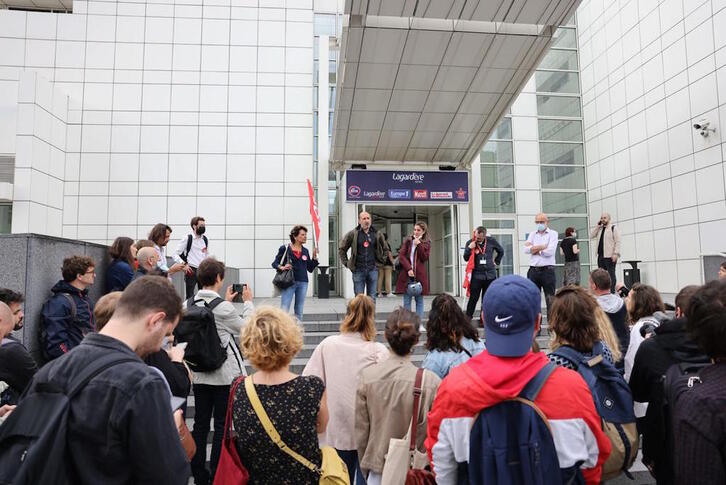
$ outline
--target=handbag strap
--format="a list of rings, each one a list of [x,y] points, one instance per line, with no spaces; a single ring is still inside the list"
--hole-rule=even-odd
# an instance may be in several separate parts
[[[285,266],[285,261],[287,257],[287,253],[289,248],[290,248],[290,245],[288,244],[285,249],[281,262],[281,265]]]
[[[314,464],[298,453],[291,449],[285,444],[269,418],[257,394],[252,378],[245,379],[245,387],[248,398],[259,420],[269,437],[279,448],[301,464],[318,475],[322,475],[322,471]]]
[[[234,381],[230,391],[225,421],[225,426],[224,430],[223,441],[227,441],[228,437],[231,439],[234,438],[234,428],[232,418],[232,410],[234,399],[235,393],[241,381],[245,380],[245,376],[241,376]]]
[[[419,368],[416,374],[413,392],[414,397],[413,404],[413,411],[410,434],[411,437],[409,450],[411,455],[416,449],[417,425],[420,400],[422,392],[422,388],[424,372],[424,368]],[[412,464],[411,462],[409,468]]]

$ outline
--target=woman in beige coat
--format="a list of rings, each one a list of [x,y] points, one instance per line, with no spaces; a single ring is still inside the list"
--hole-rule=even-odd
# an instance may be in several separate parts
[[[356,391],[360,372],[365,368],[388,358],[389,352],[383,344],[376,342],[375,306],[371,297],[360,294],[351,300],[348,306],[348,312],[341,325],[339,334],[327,337],[317,346],[303,371],[303,375],[314,375],[323,379],[327,392],[327,402],[329,410],[329,423],[325,432],[321,435],[320,444],[334,447],[347,466],[352,484],[357,473],[359,483],[364,483],[358,464],[357,447],[354,432]]]
[[[420,336],[420,321],[417,315],[406,309],[398,308],[391,314],[386,323],[385,336],[391,348],[391,352],[388,360],[364,369],[361,373],[357,390],[356,405],[355,433],[361,470],[367,477],[367,485],[379,485],[381,480],[390,438],[402,439],[407,433],[412,420],[414,383],[418,368],[411,363],[410,355]],[[424,443],[426,436],[426,417],[431,408],[441,379],[434,373],[425,369],[422,384],[422,393],[416,423],[417,428],[416,439],[418,451],[425,452]]]

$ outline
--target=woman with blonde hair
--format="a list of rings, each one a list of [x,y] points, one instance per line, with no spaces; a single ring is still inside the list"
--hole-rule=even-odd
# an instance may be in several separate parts
[[[260,307],[251,316],[241,333],[240,344],[243,353],[257,370],[252,376],[245,378],[252,380],[256,392],[270,420],[286,445],[320,468],[322,461],[317,435],[325,431],[328,419],[325,386],[317,376],[298,376],[289,370],[289,364],[302,347],[303,341],[301,329],[287,312],[274,307]],[[232,400],[232,421],[237,434],[236,445],[239,456],[249,473],[249,484],[319,484],[319,476],[281,450],[266,433],[250,402],[244,385],[237,385]]]
[[[326,337],[315,349],[302,374],[320,377],[328,390],[330,418],[330,425],[322,436],[321,445],[333,446],[347,465],[351,484],[357,474],[358,483],[365,483],[358,464],[357,443],[355,437],[355,411],[356,391],[361,370],[369,366],[388,359],[389,352],[383,344],[376,342],[375,305],[372,298],[363,294],[359,294],[349,302],[347,314],[340,326],[340,334]]]

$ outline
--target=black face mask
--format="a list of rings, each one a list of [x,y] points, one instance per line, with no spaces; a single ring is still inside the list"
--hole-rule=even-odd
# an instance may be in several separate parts
[[[196,230],[197,235],[201,236],[202,235],[205,233],[206,227],[204,226],[198,226]]]

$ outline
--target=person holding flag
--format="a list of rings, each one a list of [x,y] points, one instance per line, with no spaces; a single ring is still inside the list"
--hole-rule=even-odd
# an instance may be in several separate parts
[[[497,269],[504,255],[504,250],[497,240],[486,235],[487,231],[485,227],[479,226],[474,231],[471,239],[466,242],[463,258],[467,263],[463,286],[467,291],[468,300],[466,312],[468,318],[472,318],[481,295],[482,302],[485,293],[490,284],[497,278]]]
[[[294,297],[294,314],[301,323],[303,319],[304,304],[309,281],[307,273],[312,273],[319,263],[317,257],[318,253],[317,248],[313,249],[312,258],[304,245],[307,241],[307,227],[300,225],[295,225],[289,234],[290,244],[280,246],[276,258],[272,264],[273,268],[280,271],[293,270],[294,280],[293,285],[281,291],[281,308],[288,312]]]

